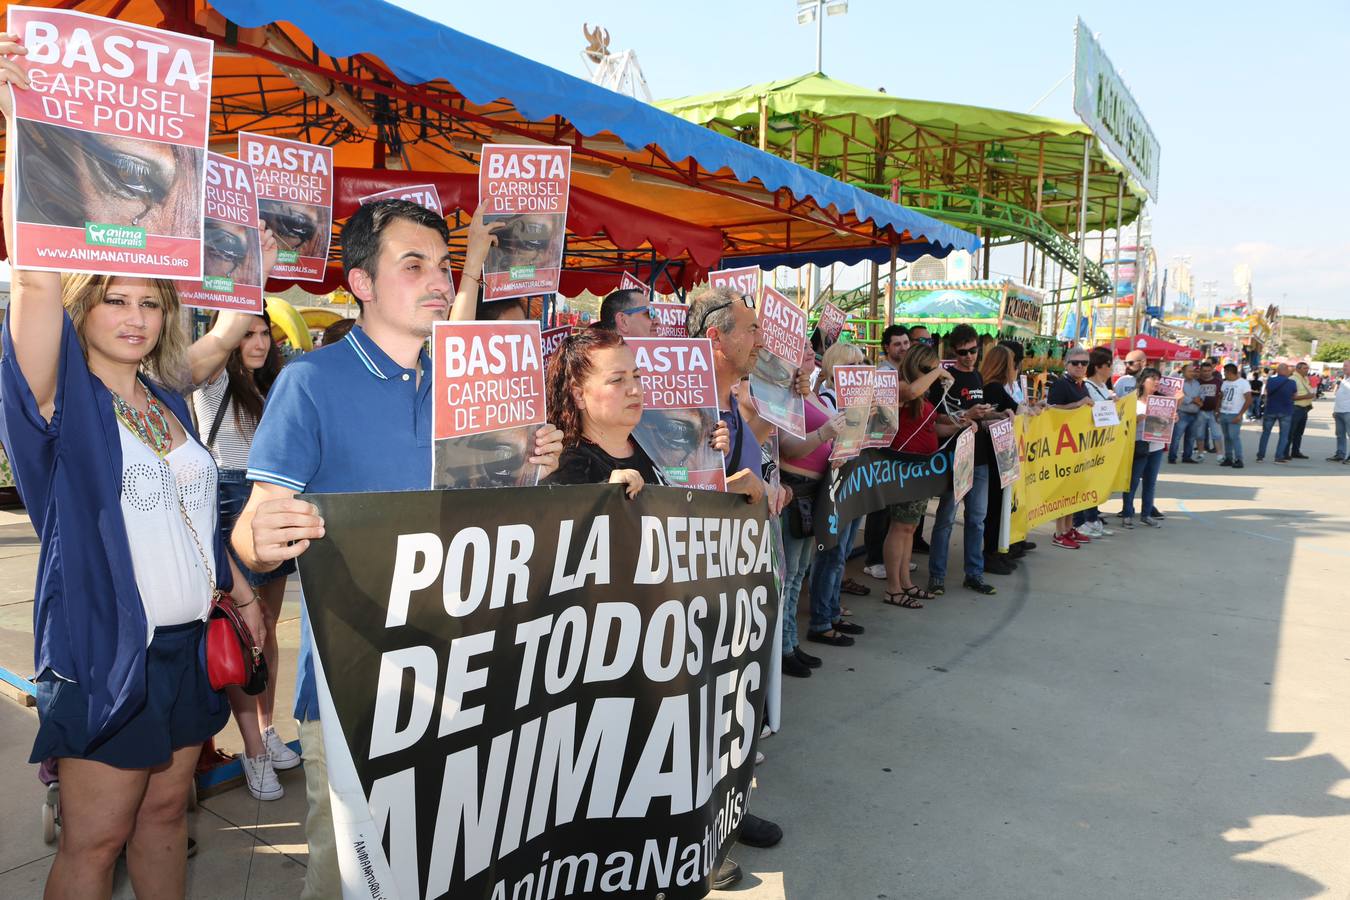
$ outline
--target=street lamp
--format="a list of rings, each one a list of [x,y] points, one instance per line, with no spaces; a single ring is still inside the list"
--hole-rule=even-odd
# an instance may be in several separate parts
[[[846,14],[848,10],[848,0],[797,0],[797,21],[799,25],[806,25],[815,22],[817,33],[816,60],[816,72],[822,74],[823,16],[838,16]]]

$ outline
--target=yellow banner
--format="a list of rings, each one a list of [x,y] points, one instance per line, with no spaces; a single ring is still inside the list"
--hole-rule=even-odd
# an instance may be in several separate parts
[[[1119,425],[1096,427],[1092,405],[1073,410],[1048,409],[1036,416],[1017,416],[1015,429],[1021,460],[1021,477],[1012,487],[1012,509],[1008,541],[1022,541],[1031,527],[1104,502],[1110,495],[1128,490],[1133,457],[1136,399],[1133,393],[1116,401]]]

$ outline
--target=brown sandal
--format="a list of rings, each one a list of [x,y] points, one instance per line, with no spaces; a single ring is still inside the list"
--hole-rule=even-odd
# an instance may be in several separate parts
[[[887,604],[909,609],[920,609],[924,608],[923,604],[906,589],[899,592],[885,592],[886,596],[883,602]],[[897,597],[902,599],[897,600]]]

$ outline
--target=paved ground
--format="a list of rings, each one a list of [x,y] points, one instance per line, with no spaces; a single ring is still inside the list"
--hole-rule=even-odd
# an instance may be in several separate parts
[[[1251,464],[1256,436],[1247,428],[1248,469],[1236,472],[1213,465],[1165,467],[1160,505],[1169,517],[1161,530],[1138,528],[1072,554],[1042,543],[1032,562],[997,583],[998,597],[978,599],[959,588],[921,612],[889,608],[868,597],[851,604],[867,633],[853,649],[821,648],[827,665],[809,680],[788,679],[784,731],[764,743],[755,811],[781,822],[788,836],[772,850],[737,849],[748,876],[741,889],[718,896],[751,900],[872,900],[876,898],[1350,898],[1350,504],[1350,469],[1321,462],[1331,452],[1329,402],[1314,412],[1305,448],[1313,460],[1284,466]],[[258,805],[239,790],[205,802],[192,826],[203,848],[192,869],[192,898],[294,897],[304,861],[301,777],[291,772],[285,801]],[[50,851],[41,842],[38,812],[43,794],[24,760],[36,721],[27,710],[0,703],[0,898],[38,898]],[[31,564],[20,529],[0,529],[0,660],[18,643]],[[281,632],[293,644],[294,622]]]

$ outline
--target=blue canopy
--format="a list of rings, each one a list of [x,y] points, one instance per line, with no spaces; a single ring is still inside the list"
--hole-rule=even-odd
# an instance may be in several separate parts
[[[292,0],[284,5],[258,0],[212,0],[211,5],[234,23],[245,28],[261,27],[279,20],[289,21],[334,58],[366,53],[378,57],[399,78],[410,85],[443,79],[472,103],[482,105],[506,99],[526,118],[537,122],[556,115],[566,119],[584,136],[610,132],[633,151],[654,144],[676,163],[692,157],[707,173],[728,169],[743,183],[757,181],[770,192],[785,189],[799,200],[812,199],[821,208],[832,207],[837,211],[931,244],[924,252],[943,257],[954,249],[974,251],[981,245],[975,236],[923,214],[676,117],[661,110],[433,22],[381,0]]]

